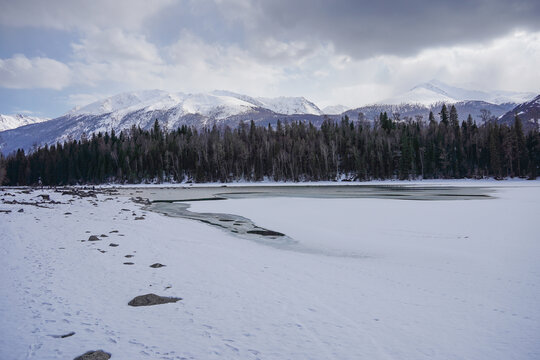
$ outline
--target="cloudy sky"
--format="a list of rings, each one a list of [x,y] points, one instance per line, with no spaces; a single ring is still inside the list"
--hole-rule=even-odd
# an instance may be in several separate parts
[[[0,113],[9,114],[19,112],[51,117],[61,115],[76,105],[83,105],[100,98],[125,91],[144,89],[195,92],[224,89],[256,96],[304,96],[322,107],[334,104],[357,106],[393,96],[419,83],[436,79],[455,85],[484,90],[494,89],[538,92],[540,88],[540,6],[539,0],[461,0],[447,1],[427,0],[391,1],[333,0],[87,0],[0,0]]]

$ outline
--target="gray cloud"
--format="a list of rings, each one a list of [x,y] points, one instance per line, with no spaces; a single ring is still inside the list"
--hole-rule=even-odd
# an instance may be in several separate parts
[[[392,0],[370,1],[340,0],[333,1],[323,0],[275,0],[269,1],[255,0],[244,4],[242,17],[235,13],[234,17],[242,20],[255,41],[269,37],[275,38],[280,41],[306,41],[312,43],[331,43],[338,52],[350,55],[356,58],[367,58],[378,55],[397,55],[402,56],[413,55],[426,48],[483,42],[502,36],[516,29],[535,31],[540,29],[540,0],[463,0],[447,1],[421,0],[399,1]],[[223,1],[222,6],[228,8],[228,3]],[[230,11],[224,12],[230,15]]]

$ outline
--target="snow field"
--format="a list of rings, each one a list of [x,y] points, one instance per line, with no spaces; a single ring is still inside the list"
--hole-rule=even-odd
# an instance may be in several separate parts
[[[539,187],[514,185],[496,189],[493,200],[418,201],[359,199],[264,198],[192,203],[191,210],[232,213],[248,217],[260,226],[286,233],[317,254],[287,251],[236,238],[223,231],[198,222],[146,212],[127,198],[99,194],[97,199],[73,199],[47,190],[18,195],[19,189],[4,189],[0,198],[33,201],[42,193],[66,204],[50,205],[49,209],[32,206],[0,204],[0,209],[12,209],[11,214],[0,213],[1,296],[0,305],[0,359],[71,359],[89,350],[102,349],[113,354],[111,359],[357,359],[534,359],[539,357],[540,309],[536,300],[540,294],[540,248],[536,228],[540,199]],[[136,308],[126,306],[133,297],[152,292],[158,295],[183,297],[178,303]],[[91,235],[109,235],[96,242],[84,241]],[[159,270],[148,266],[157,262],[167,265]],[[72,332],[76,334],[66,338],[50,337]]]

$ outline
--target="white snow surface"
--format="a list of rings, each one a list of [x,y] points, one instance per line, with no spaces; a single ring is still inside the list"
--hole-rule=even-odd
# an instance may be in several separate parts
[[[17,128],[23,126],[43,122],[49,120],[48,118],[44,118],[25,115],[21,114],[9,115],[0,114],[0,132],[3,131]]]
[[[453,359],[540,359],[540,304],[540,243],[536,224],[540,208],[539,182],[471,183],[492,188],[492,200],[420,201],[377,199],[258,198],[192,203],[191,210],[232,213],[248,217],[260,226],[285,233],[318,253],[303,253],[271,247],[238,238],[202,223],[146,212],[126,198],[99,194],[97,199],[78,199],[45,190],[22,194],[19,189],[5,188],[0,194],[6,200],[35,201],[41,193],[63,203],[41,208],[33,206],[0,204],[0,210],[12,210],[10,214],[0,213],[0,287],[0,359],[71,359],[87,351],[99,349],[112,353],[112,359]],[[136,308],[126,305],[134,296],[148,293],[184,298],[176,303]],[[92,234],[108,234],[98,242],[80,242]],[[148,266],[157,261],[167,266],[157,270]],[[53,338],[72,331],[76,334],[66,338]],[[133,220],[144,214],[145,220]],[[135,265],[122,265],[129,260]]]

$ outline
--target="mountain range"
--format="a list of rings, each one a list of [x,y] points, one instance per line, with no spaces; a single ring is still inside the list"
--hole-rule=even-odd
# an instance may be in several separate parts
[[[454,103],[462,121],[470,113],[477,122],[482,122],[481,114],[483,110],[489,111],[490,115],[505,122],[512,118],[515,111],[531,115],[524,119],[525,126],[537,126],[533,120],[538,118],[538,101],[525,101],[534,98],[533,93],[487,92],[462,89],[434,80],[417,86],[400,96],[375,104],[347,110],[341,105],[321,109],[316,105],[303,97],[283,97],[271,98],[255,97],[222,90],[196,94],[174,93],[158,90],[139,91],[123,93],[76,108],[61,116],[50,120],[20,116],[16,117],[2,116],[4,128],[0,128],[0,151],[6,155],[21,147],[27,151],[37,146],[50,145],[72,139],[80,139],[83,135],[114,130],[118,133],[136,126],[146,129],[150,128],[156,119],[164,127],[170,130],[185,125],[200,128],[222,126],[236,127],[241,121],[248,122],[253,120],[255,124],[263,126],[275,125],[279,119],[284,122],[297,121],[310,122],[319,127],[325,119],[337,120],[346,115],[352,120],[372,121],[382,112],[387,112],[392,117],[402,119],[420,117],[427,121],[429,112],[438,113],[443,103]]]

